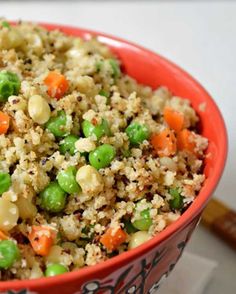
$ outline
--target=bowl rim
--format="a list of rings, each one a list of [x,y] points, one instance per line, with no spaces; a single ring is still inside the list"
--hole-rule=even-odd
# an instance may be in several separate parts
[[[198,196],[186,211],[182,214],[180,218],[166,228],[156,236],[138,247],[95,265],[85,267],[73,272],[69,272],[56,277],[45,277],[29,280],[18,280],[0,281],[0,288],[6,289],[35,288],[39,289],[67,282],[74,281],[78,278],[84,277],[88,277],[96,272],[126,263],[131,260],[135,259],[136,256],[140,256],[168,238],[175,235],[186,226],[194,217],[198,215],[203,208],[207,203],[217,186],[225,167],[228,147],[228,141],[225,123],[221,113],[217,105],[213,99],[200,83],[183,69],[159,54],[135,43],[113,35],[94,30],[68,25],[24,20],[24,22],[35,23],[49,30],[58,29],[65,33],[74,36],[73,32],[81,32],[85,37],[96,36],[102,41],[106,40],[127,46],[134,50],[138,50],[150,58],[157,59],[166,67],[170,67],[187,79],[198,88],[207,101],[214,108],[214,112],[217,114],[221,128],[219,131],[221,134],[222,143],[215,166],[211,180],[207,182],[204,193],[198,195]],[[17,24],[17,21],[10,21],[11,24]]]

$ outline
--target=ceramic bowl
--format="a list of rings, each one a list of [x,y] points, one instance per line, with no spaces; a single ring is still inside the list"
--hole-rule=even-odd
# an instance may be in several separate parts
[[[155,88],[161,85],[167,86],[174,95],[190,99],[192,105],[200,117],[202,134],[209,139],[208,155],[205,161],[204,173],[206,177],[205,183],[196,199],[177,221],[151,240],[138,247],[97,265],[81,269],[77,271],[50,278],[42,278],[34,280],[12,281],[0,282],[0,292],[27,294],[25,293],[76,294],[81,293],[85,294],[138,293],[156,293],[161,281],[170,274],[181,255],[198,222],[204,207],[213,193],[220,179],[225,163],[227,151],[227,136],[224,121],[216,104],[203,87],[187,73],[166,59],[142,47],[116,37],[84,29],[59,25],[41,24],[49,30],[58,29],[67,34],[81,37],[86,39],[96,36],[102,42],[108,45],[122,61],[123,70],[142,84]],[[205,111],[199,111],[204,102]]]

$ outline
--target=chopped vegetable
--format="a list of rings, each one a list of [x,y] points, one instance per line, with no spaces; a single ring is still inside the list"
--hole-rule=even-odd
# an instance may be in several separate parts
[[[4,113],[5,112],[0,111],[0,135],[3,134],[7,133],[9,127],[10,121],[10,116],[9,118],[8,114]]]
[[[116,152],[115,148],[111,145],[107,144],[104,144],[98,147],[94,150],[89,153],[89,161],[92,166],[97,169],[104,168],[110,165],[111,161],[115,158],[116,154]]]
[[[8,97],[12,95],[18,95],[20,88],[20,81],[17,75],[17,74],[14,73],[9,71],[4,70],[0,72],[0,102],[4,102],[7,101]]]
[[[180,112],[175,110],[170,107],[166,107],[164,110],[164,119],[170,128],[174,130],[176,132],[178,132],[182,130],[184,126],[184,117],[183,113]]]
[[[107,98],[109,97],[109,93],[104,90],[100,90],[99,93],[99,95],[104,96]]]
[[[133,226],[137,229],[141,231],[148,231],[148,230],[152,224],[152,220],[150,216],[150,209],[148,208],[140,212],[140,216],[139,219],[138,219],[133,222]]]
[[[117,61],[118,60],[113,59],[109,59],[109,62],[112,68],[114,78],[117,79],[120,75],[121,73],[119,65]]]
[[[83,121],[82,125],[82,129],[85,136],[85,137],[89,137],[93,135],[95,135],[98,141],[102,136],[106,135],[109,136],[110,134],[110,129],[108,123],[104,118],[101,123],[102,124],[97,124],[87,121],[88,120]]]
[[[70,155],[74,155],[76,151],[75,144],[75,142],[80,138],[77,136],[73,135],[69,135],[65,137],[59,144],[60,144],[59,149],[61,154],[66,154],[67,151]]]
[[[32,247],[36,254],[43,256],[47,256],[53,244],[55,236],[51,229],[45,226],[32,226],[31,231],[28,237]]]
[[[18,258],[19,258],[20,254],[19,250],[16,244],[11,240],[3,240],[1,241],[0,242],[0,269],[7,269],[11,267]]]
[[[8,191],[9,187],[10,189],[11,183],[11,176],[7,173],[0,172],[0,195],[7,191]]]
[[[51,117],[48,122],[47,121],[46,128],[56,137],[62,137],[66,135],[67,134],[67,130],[65,129],[67,120],[66,115],[64,111],[59,111],[56,117]]]
[[[52,264],[48,266],[45,272],[45,276],[48,277],[50,277],[62,274],[68,272],[68,270],[64,265],[60,264]]]
[[[61,188],[66,192],[71,194],[73,193],[77,193],[81,191],[81,189],[76,180],[76,177],[77,169],[73,166],[69,167],[67,169],[60,172],[57,177],[58,182]]]
[[[171,208],[171,209],[175,209],[177,210],[182,209],[184,203],[183,202],[183,198],[180,193],[178,189],[170,189],[170,191],[169,192],[172,197],[172,198],[169,202],[169,204]]]
[[[69,84],[65,77],[61,74],[55,71],[51,71],[45,79],[44,82],[48,89],[48,95],[52,97],[58,99],[62,98],[63,96],[67,91],[69,87]]]
[[[64,209],[66,202],[66,194],[64,191],[57,182],[51,182],[40,194],[40,206],[44,209],[50,212],[55,213],[62,211]]]
[[[154,149],[160,157],[166,156],[170,156],[175,154],[176,152],[176,138],[172,130],[168,129],[163,130],[161,133],[152,135],[151,139],[151,143]]]
[[[183,129],[182,131],[177,134],[177,144],[178,150],[183,151],[187,151],[193,154],[197,155],[196,148],[196,144],[194,140],[194,136],[195,136],[193,132],[192,132],[187,129]]]
[[[140,144],[141,143],[149,138],[149,131],[147,126],[146,125],[142,125],[137,123],[131,123],[126,129],[125,131],[129,138],[131,144],[136,145]]]
[[[103,96],[107,98],[106,100],[106,104],[109,104],[110,103],[110,99],[109,95],[110,97],[109,93],[104,90],[100,90],[99,95]]]
[[[126,233],[120,228],[116,229],[110,228],[101,236],[100,241],[106,248],[107,249],[111,251],[116,250],[120,245],[126,241],[127,237]]]

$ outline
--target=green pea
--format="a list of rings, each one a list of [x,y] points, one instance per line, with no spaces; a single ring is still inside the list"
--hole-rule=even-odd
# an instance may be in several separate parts
[[[40,207],[50,212],[55,213],[62,211],[64,209],[66,202],[66,194],[62,188],[61,188],[57,182],[51,182],[40,194]]]
[[[89,155],[89,161],[92,166],[97,169],[104,168],[108,166],[115,157],[116,155],[116,151],[114,147],[108,144],[103,144],[95,149],[95,150],[90,152]]]
[[[99,124],[95,125],[88,121],[87,120],[83,121],[82,125],[82,129],[85,136],[85,137],[89,137],[93,135],[95,135],[98,141],[103,135],[105,135],[109,136],[110,134],[110,129],[108,123],[105,119],[103,119],[101,124]]]
[[[51,117],[49,120],[46,125],[46,129],[52,133],[55,137],[62,137],[66,135],[67,133],[66,128],[65,130],[66,122],[67,122],[66,115],[64,111],[59,111],[56,117]]]
[[[2,240],[4,241],[0,241],[0,269],[7,269],[11,267],[18,258],[19,258],[20,254],[19,250],[17,246],[13,241],[9,240]]]
[[[141,231],[147,231],[152,224],[152,220],[150,216],[150,209],[148,209],[150,208],[146,209],[140,212],[140,218],[137,220],[133,222],[133,226],[137,229]]]
[[[177,210],[182,209],[183,205],[184,205],[183,200],[183,198],[180,193],[178,189],[170,189],[169,192],[172,197],[172,198],[169,202],[169,204],[171,208],[171,209],[175,209]]]
[[[125,131],[129,138],[130,143],[134,145],[137,145],[141,143],[149,138],[149,131],[146,125],[142,125],[137,123],[131,123],[126,129]]]
[[[119,64],[118,64],[117,60],[113,59],[109,59],[109,62],[111,66],[113,73],[114,78],[117,79],[120,75],[121,71],[120,70]]]
[[[69,135],[65,137],[59,144],[60,144],[59,149],[59,150],[61,154],[65,154],[67,151],[70,155],[74,155],[76,150],[75,146],[75,142],[79,139],[79,137],[74,135]]]
[[[9,22],[5,21],[2,21],[2,25],[1,23],[2,27],[9,28],[10,28],[10,26]]]
[[[9,71],[4,70],[0,72],[0,102],[4,102],[7,101],[8,97],[12,95],[18,95],[20,88],[20,81],[18,76],[14,73]]]
[[[128,234],[130,234],[134,233],[138,231],[133,225],[130,220],[125,220],[123,221],[125,230]]]
[[[0,195],[7,191],[8,191],[9,187],[10,189],[11,183],[11,178],[9,174],[7,173],[0,173]]]
[[[56,264],[52,264],[48,266],[45,272],[45,276],[48,277],[50,277],[62,274],[68,272],[68,269],[63,265],[55,263]]]
[[[72,167],[68,167],[66,170],[60,172],[57,177],[58,182],[61,188],[66,192],[70,194],[75,193],[77,193],[81,191],[81,189],[76,180],[76,174],[77,170],[74,166],[70,166]]]

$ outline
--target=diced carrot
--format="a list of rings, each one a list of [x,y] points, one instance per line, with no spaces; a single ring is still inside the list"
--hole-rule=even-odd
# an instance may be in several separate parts
[[[53,243],[55,236],[51,229],[45,226],[32,226],[32,229],[28,237],[32,247],[36,254],[43,256],[49,255],[48,254],[53,244]]]
[[[5,134],[7,131],[9,127],[10,119],[9,115],[1,111],[0,112],[0,134]]]
[[[167,128],[161,132],[162,133],[152,135],[151,139],[151,143],[153,146],[155,150],[160,157],[166,156],[170,156],[175,154],[176,152],[176,138],[173,132],[173,131],[168,128]]]
[[[0,240],[4,240],[9,239],[8,235],[4,232],[0,230]]]
[[[118,246],[126,241],[127,236],[125,232],[120,228],[117,229],[117,230],[113,228],[109,228],[102,236],[100,239],[100,241],[107,249],[112,251],[118,248]]]
[[[177,146],[178,150],[182,151],[184,150],[194,154],[197,155],[196,148],[196,144],[194,140],[194,133],[187,129],[184,129],[178,133],[177,136]]]
[[[49,96],[54,97],[52,98],[60,99],[65,93],[68,90],[69,86],[68,82],[65,77],[61,74],[55,71],[51,71],[45,79],[44,82],[48,89],[48,92]]]
[[[164,112],[164,119],[170,128],[174,130],[176,132],[178,132],[182,130],[184,126],[184,116],[182,112],[177,111],[170,107],[165,107]]]

